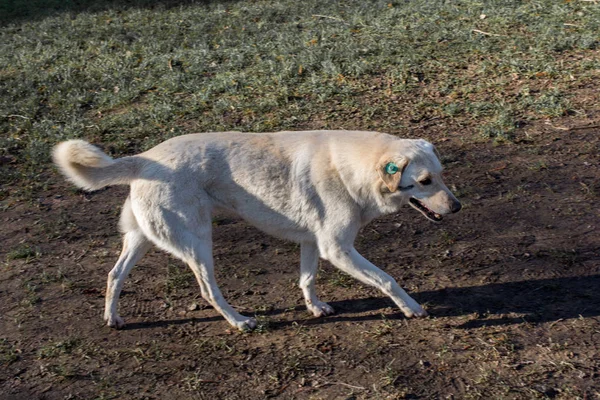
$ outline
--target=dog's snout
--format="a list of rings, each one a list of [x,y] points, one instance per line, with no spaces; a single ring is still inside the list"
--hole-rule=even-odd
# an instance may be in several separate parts
[[[451,209],[452,213],[456,213],[460,211],[462,208],[462,206],[460,202],[458,201],[453,201],[452,206],[451,204]]]

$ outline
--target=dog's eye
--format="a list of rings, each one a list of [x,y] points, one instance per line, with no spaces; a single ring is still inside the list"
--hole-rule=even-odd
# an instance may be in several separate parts
[[[430,178],[426,178],[418,182],[421,184],[424,185],[430,185],[432,182]]]

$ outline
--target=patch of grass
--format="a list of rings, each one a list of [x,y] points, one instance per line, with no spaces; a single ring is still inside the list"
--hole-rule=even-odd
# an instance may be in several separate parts
[[[12,196],[31,198],[46,186],[50,149],[57,141],[81,136],[104,146],[108,153],[117,156],[140,152],[167,138],[187,132],[236,130],[259,131],[314,127],[377,129],[397,132],[432,118],[454,121],[476,120],[485,139],[510,141],[521,120],[562,116],[581,106],[569,96],[570,84],[597,79],[600,19],[594,2],[551,2],[502,3],[489,1],[430,2],[360,1],[334,2],[310,1],[208,2],[175,2],[177,8],[145,0],[118,2],[49,2],[14,0],[0,8],[0,156],[16,162],[0,166],[0,184],[20,186]]]
[[[399,371],[393,366],[393,365],[396,360],[394,359],[388,363],[383,370],[381,380],[383,386],[394,386],[400,375]]]
[[[42,359],[46,359],[55,358],[61,355],[70,354],[81,344],[81,340],[77,338],[69,338],[67,339],[50,343],[42,347],[38,351],[38,358]]]
[[[73,221],[71,216],[64,210],[60,210],[58,218],[49,223],[43,220],[40,220],[39,223],[44,232],[49,240],[56,240],[67,236],[75,233],[79,228]]]
[[[379,337],[387,335],[392,333],[396,327],[394,326],[393,322],[389,320],[382,313],[382,322],[377,324],[369,331],[364,333],[370,336],[375,337]]]
[[[38,286],[31,282],[27,282],[25,285],[25,298],[20,303],[25,306],[31,307],[40,302],[42,298],[38,294]]]
[[[536,113],[549,118],[563,116],[572,111],[572,106],[566,94],[556,89],[552,89],[536,97],[531,104]]]
[[[544,170],[548,168],[548,166],[545,160],[538,160],[528,167],[530,170],[535,171],[539,171]]]
[[[79,374],[78,370],[76,366],[65,363],[60,363],[56,364],[51,364],[46,367],[45,370],[54,376],[63,379],[72,379],[76,378]]]
[[[167,274],[165,282],[165,292],[167,296],[172,295],[176,293],[180,290],[188,288],[192,285],[195,280],[193,273],[191,272],[189,268],[169,263],[168,262],[167,267]]]
[[[206,371],[195,371],[191,373],[184,377],[182,381],[187,391],[197,392],[197,391],[206,389],[206,387],[219,381],[213,378],[209,379],[206,378]]]
[[[299,382],[302,386],[311,381],[315,384],[319,381],[319,377],[325,372],[330,370],[331,366],[323,357],[311,352],[304,348],[303,351],[294,348],[285,353],[279,363],[279,368],[269,371],[268,377],[270,381],[274,386],[269,392],[274,393],[280,392],[281,388],[290,384],[290,382]]]
[[[331,274],[331,276],[328,281],[329,284],[340,287],[345,288],[350,288],[354,286],[356,280],[347,274],[344,273],[337,270],[334,270]]]
[[[492,138],[495,142],[508,141],[512,140],[514,133],[518,126],[517,122],[511,112],[506,110],[502,110],[497,114],[481,126],[480,129],[481,134],[486,138]]]
[[[38,248],[27,244],[22,244],[14,249],[10,250],[7,254],[7,260],[19,260],[23,259],[27,261],[41,256],[41,253]]]
[[[305,355],[298,351],[293,351],[285,357],[282,363],[280,371],[279,377],[286,381],[293,378],[304,375],[310,367]]]
[[[162,362],[173,356],[173,352],[167,349],[155,340],[148,342],[137,342],[135,347],[116,350],[115,354],[118,360],[122,360],[123,358],[134,359],[138,364],[142,364],[145,362],[155,363],[156,362]]]
[[[60,283],[63,290],[67,290],[73,288],[73,283],[60,268],[58,270],[51,272],[45,271],[47,270],[42,271],[40,278],[40,283],[43,284],[56,283]]]
[[[229,355],[235,354],[237,351],[235,346],[235,342],[231,341],[226,338],[220,338],[217,340],[210,338],[205,339],[200,339],[196,341],[192,345],[193,349],[200,355],[206,352],[214,353],[218,353],[222,352]]]
[[[16,361],[20,358],[20,352],[15,346],[15,345],[10,342],[5,338],[0,338],[0,365],[9,365]]]
[[[452,232],[447,231],[442,229],[439,234],[440,239],[440,243],[445,246],[449,246],[455,243],[457,239],[455,234]]]
[[[269,318],[263,315],[255,315],[256,321],[257,319],[257,324],[256,328],[251,332],[253,333],[261,334],[268,333],[271,329],[271,322]]]

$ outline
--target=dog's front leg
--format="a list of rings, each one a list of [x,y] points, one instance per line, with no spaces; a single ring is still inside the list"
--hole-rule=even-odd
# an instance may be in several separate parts
[[[331,306],[324,302],[320,301],[317,297],[315,287],[315,282],[317,274],[319,253],[318,249],[315,243],[309,242],[303,242],[301,245],[301,272],[299,285],[303,292],[307,309],[317,317],[333,314],[334,310]]]
[[[427,315],[426,311],[400,287],[396,281],[389,275],[374,265],[358,253],[352,246],[344,247],[337,245],[329,245],[322,248],[322,256],[328,260],[336,267],[364,283],[375,287],[391,298],[399,307],[406,317],[422,317]]]

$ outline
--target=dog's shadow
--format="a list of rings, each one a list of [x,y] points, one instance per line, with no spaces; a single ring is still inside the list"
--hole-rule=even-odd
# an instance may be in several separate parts
[[[520,323],[538,323],[583,317],[593,317],[600,316],[600,275],[588,276],[488,284],[486,285],[444,289],[410,294],[420,303],[427,305],[428,312],[434,317],[447,317],[473,315],[472,319],[458,326],[462,328],[472,328],[495,325],[506,325]],[[336,311],[335,315],[322,318],[309,319],[295,322],[307,325],[322,324],[345,321],[382,320],[382,314],[372,312],[390,308],[397,309],[391,300],[385,297],[368,298],[328,302]],[[405,318],[400,311],[384,315],[386,319],[392,320]],[[295,321],[274,321],[271,325],[275,328],[293,324]],[[275,310],[265,314],[274,316],[282,313],[286,310]],[[505,316],[508,314],[519,314],[519,316]]]
[[[538,323],[583,317],[593,317],[600,316],[600,275],[534,280],[491,284],[413,293],[410,295],[421,304],[426,304],[428,312],[434,317],[447,317],[473,315],[472,319],[457,326],[465,329],[486,326],[525,323]],[[335,322],[381,320],[383,315],[374,311],[386,310],[383,316],[389,320],[397,320],[405,318],[390,299],[386,297],[371,297],[367,298],[328,302],[336,310],[336,314],[322,318],[301,318],[290,320],[277,319],[279,315],[292,311],[298,315],[303,312],[308,313],[304,306],[277,309],[257,314],[269,318],[269,329],[276,330],[297,324],[306,326],[335,323]],[[223,320],[220,314],[208,317],[130,323],[122,329],[126,330],[146,329],[191,323],[203,323]],[[508,314],[519,314],[519,316],[505,316]]]
[[[125,326],[118,329],[125,331],[143,329],[158,328],[162,328],[175,325],[184,325],[190,323],[202,323],[220,321],[224,319],[219,315],[215,314],[214,316],[200,318],[196,317],[177,319],[162,320],[148,321],[128,322]]]

